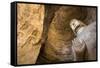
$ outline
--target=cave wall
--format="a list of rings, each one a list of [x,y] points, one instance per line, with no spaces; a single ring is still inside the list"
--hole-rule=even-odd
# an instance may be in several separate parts
[[[44,4],[46,5],[32,4],[18,4],[17,7],[18,16],[17,31],[17,63],[20,64],[33,64],[48,63],[65,62],[73,61],[73,56],[71,48],[72,46],[72,42],[71,42],[74,38],[75,36],[69,24],[71,19],[75,19],[74,18],[82,21],[87,25],[92,23],[92,22],[96,21],[96,8],[87,7],[71,6],[56,5],[52,5]]]
[[[22,4],[17,4],[17,10],[18,16],[17,14],[18,19],[17,22],[18,20],[17,27],[17,64],[35,64],[39,54],[41,46],[41,38],[43,30],[43,26],[44,14],[45,13],[44,9],[44,5],[32,4],[28,4],[20,3]]]
[[[51,63],[62,62],[66,62],[73,61],[73,56],[71,46],[72,48],[72,42],[71,42],[74,38],[75,37],[69,24],[71,19],[77,19],[83,21],[85,25],[86,24],[87,25],[92,23],[92,22],[96,21],[96,8],[86,7],[70,6],[60,6],[48,5],[51,7],[47,7],[45,10],[47,11],[46,14],[47,15],[45,20],[44,21],[44,28],[43,35],[46,37],[42,37],[44,43],[41,49],[41,52],[39,58],[39,62],[42,63]],[[57,8],[56,11],[52,11],[56,8]],[[50,18],[51,17],[53,18]],[[48,26],[45,26],[46,25]]]

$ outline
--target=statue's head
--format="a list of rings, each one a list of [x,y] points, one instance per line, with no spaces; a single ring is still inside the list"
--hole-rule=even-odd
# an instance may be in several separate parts
[[[75,34],[76,33],[77,33],[80,27],[85,26],[85,24],[79,20],[75,19],[72,19],[70,22],[70,26]]]

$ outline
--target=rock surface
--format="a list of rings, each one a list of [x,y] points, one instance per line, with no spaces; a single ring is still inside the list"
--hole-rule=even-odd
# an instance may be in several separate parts
[[[63,62],[67,62],[74,61],[74,57],[72,51],[72,42],[71,42],[75,37],[71,29],[69,24],[71,19],[74,19],[75,18],[80,20],[84,22],[86,23],[84,24],[90,24],[91,22],[96,20],[96,10],[95,8],[81,7],[65,6],[59,6],[57,7],[56,5],[57,9],[56,11],[52,11],[51,13],[49,12],[51,9],[44,9],[49,11],[48,12],[47,11],[48,16],[52,16],[54,18],[50,19],[49,17],[46,18],[49,22],[49,20],[52,21],[48,23],[46,22],[43,23],[46,24],[50,27],[43,26],[48,30],[44,31],[44,35],[48,36],[46,37],[42,37],[45,38],[45,43],[43,45],[40,56],[39,57],[39,62],[42,63],[52,63]],[[52,9],[55,8],[54,6],[51,6]],[[53,12],[53,15],[49,15],[50,14],[52,14]]]
[[[19,4],[17,5],[18,9],[17,7],[18,11],[18,16],[17,31],[17,60],[18,58],[17,63],[20,64],[35,64],[38,57],[38,55],[40,51],[41,46],[41,42],[40,42],[43,30],[43,26],[44,12],[44,5],[30,4]]]
[[[74,37],[74,35],[69,25],[70,20],[74,18],[80,19],[83,20],[85,18],[86,14],[87,13],[83,13],[87,11],[85,10],[87,9],[79,7],[67,6],[58,6],[58,9],[54,12],[54,16],[52,20],[49,25],[49,27],[47,35],[47,40],[45,42],[45,46],[43,46],[42,52],[41,56],[42,54],[42,61],[45,61],[44,63],[52,63],[59,62],[72,61],[73,59],[73,57],[71,49],[71,41]],[[51,7],[54,8],[54,6]],[[45,22],[44,22],[45,24],[47,23]],[[47,28],[48,28],[48,27],[44,27]],[[48,10],[49,12],[49,9]],[[45,60],[46,58],[46,61]]]
[[[73,59],[74,57],[72,51],[72,41],[75,37],[75,36],[69,24],[71,19],[75,19],[74,18],[82,21],[86,23],[84,24],[90,24],[94,21],[96,21],[96,8],[81,7],[75,6],[67,6],[57,5],[59,6],[53,5],[49,5],[25,4],[18,4],[18,15],[17,32],[18,39],[17,42],[17,59],[18,59],[17,63],[20,64],[33,64],[48,63],[65,62],[69,62],[75,60]]]

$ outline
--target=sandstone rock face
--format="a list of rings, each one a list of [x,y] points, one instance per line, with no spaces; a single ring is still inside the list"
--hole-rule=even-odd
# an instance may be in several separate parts
[[[17,4],[17,8],[18,12],[17,10],[18,15],[17,18],[18,16],[17,31],[17,63],[20,64],[35,64],[39,54],[41,46],[41,42],[40,42],[43,30],[43,26],[44,12],[45,12],[44,9],[44,5],[30,4],[26,4],[20,3],[22,4]]]
[[[74,35],[69,25],[71,19],[76,18],[82,20],[86,17],[86,9],[84,8],[79,7],[67,6],[60,6],[58,10],[56,11],[52,20],[50,24],[50,25],[47,35],[47,40],[45,41],[45,45],[43,50],[42,55],[44,58],[45,59],[41,61],[45,61],[46,58],[46,62],[43,63],[51,63],[60,62],[64,62],[73,61],[73,56],[71,47],[72,45],[71,41],[74,37]]]
[[[72,41],[75,37],[75,35],[72,30],[70,26],[70,21],[73,19],[77,19],[83,22],[87,25],[93,23],[91,22],[96,21],[96,9],[94,8],[83,7],[73,6],[52,5],[48,5],[30,4],[24,4],[22,3],[17,5],[18,12],[17,15],[18,13],[17,33],[17,63],[20,64],[31,64],[50,63],[63,62],[67,62],[74,61],[74,56],[72,46],[73,45]]]
[[[72,46],[72,40],[75,38],[73,33],[72,30],[69,25],[70,21],[70,20],[75,18],[84,22],[86,22],[83,24],[90,24],[94,21],[96,21],[96,9],[94,8],[82,7],[66,6],[55,6],[57,7],[50,5],[51,7],[50,9],[46,8],[45,10],[49,12],[46,12],[46,16],[47,15],[44,21],[44,29],[43,34],[48,37],[42,37],[46,39],[44,44],[43,45],[42,50],[39,57],[40,57],[39,60],[43,61],[40,63],[49,63],[64,62],[74,61],[74,54],[71,52],[73,51]],[[51,12],[49,11],[54,9],[56,9],[56,11],[51,11]],[[53,18],[50,18],[51,17]],[[48,26],[45,26],[46,25]]]
[[[84,19],[84,23],[88,25],[94,22],[96,22],[97,17],[96,14],[97,13],[96,10],[98,9],[94,8],[87,8],[87,15]]]

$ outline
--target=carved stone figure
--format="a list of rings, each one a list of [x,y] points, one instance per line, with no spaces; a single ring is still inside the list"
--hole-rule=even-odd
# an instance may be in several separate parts
[[[96,60],[96,22],[94,22],[88,25],[86,25],[82,22],[80,20],[74,19],[72,20],[71,21],[70,25],[72,29],[76,36],[74,40],[72,40],[73,45],[72,46],[74,57],[74,61],[90,60]]]

